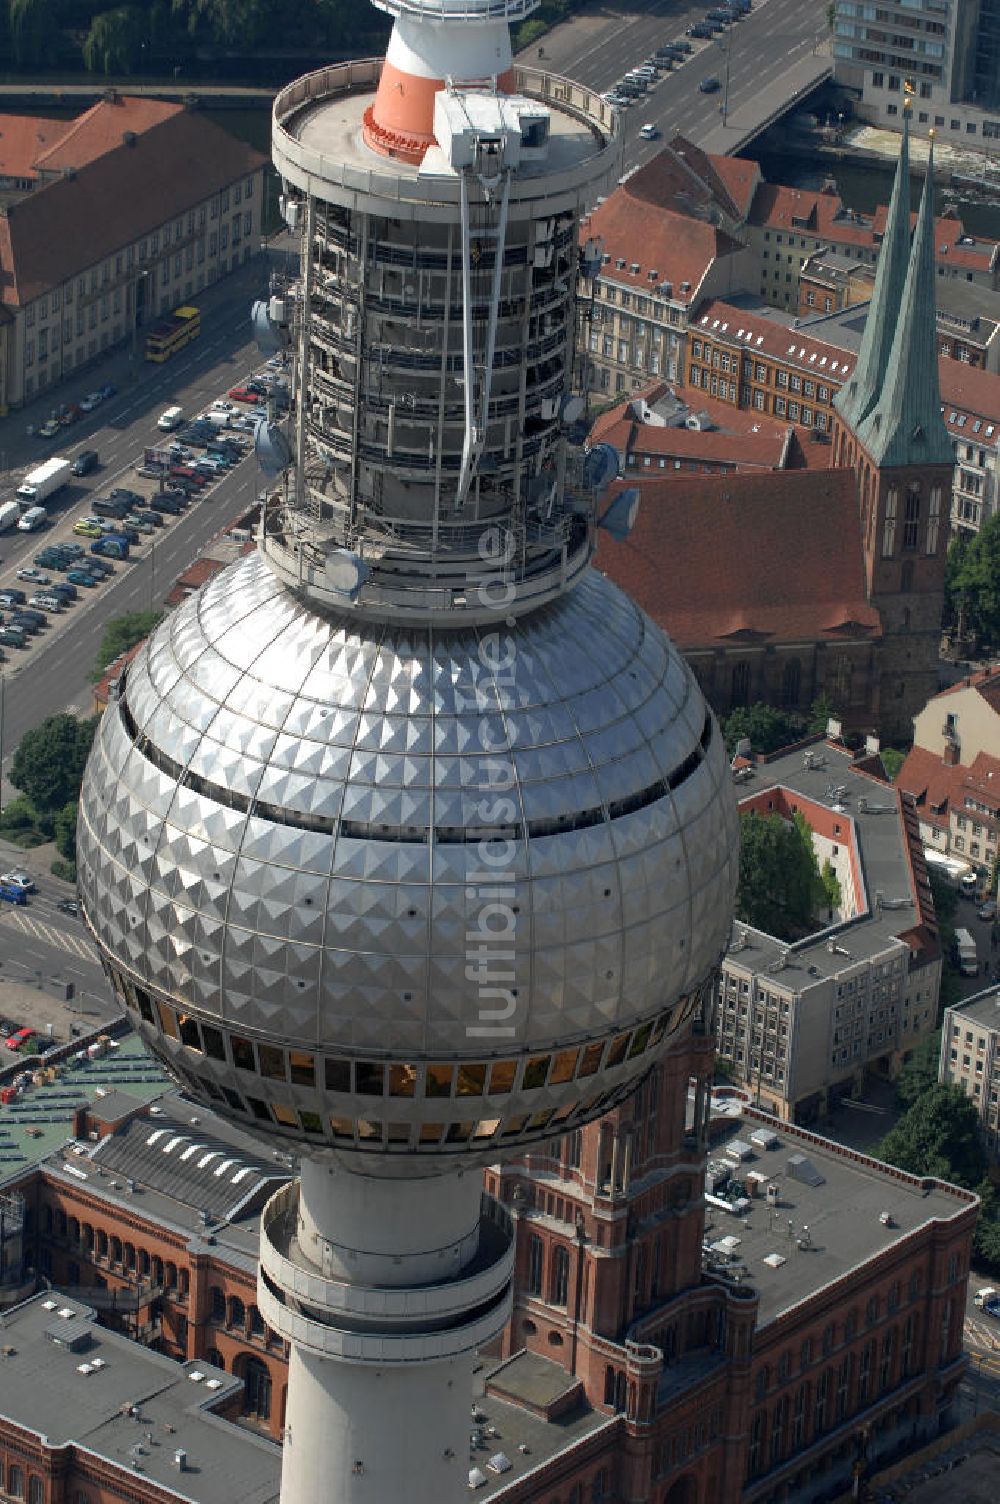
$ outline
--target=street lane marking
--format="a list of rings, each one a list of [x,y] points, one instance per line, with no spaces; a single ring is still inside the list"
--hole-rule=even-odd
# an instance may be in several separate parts
[[[964,1326],[964,1330],[970,1341],[982,1347],[994,1350],[1000,1349],[1000,1328],[967,1317]]]
[[[53,926],[18,912],[10,911],[0,916],[7,921],[5,928],[14,928],[32,936],[55,948],[63,950],[93,964],[99,964],[99,956],[96,948],[87,941],[71,935]]]

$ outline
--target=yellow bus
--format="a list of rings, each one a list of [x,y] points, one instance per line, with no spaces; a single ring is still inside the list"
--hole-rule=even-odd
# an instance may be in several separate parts
[[[191,340],[200,335],[200,309],[191,305],[186,305],[176,308],[173,313],[153,327],[145,338],[145,358],[150,361],[161,363],[167,360]]]

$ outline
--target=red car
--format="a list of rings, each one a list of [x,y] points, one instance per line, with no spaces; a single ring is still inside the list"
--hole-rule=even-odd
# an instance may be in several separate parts
[[[34,1036],[34,1029],[23,1027],[7,1038],[5,1042],[8,1049],[16,1052]]]
[[[241,402],[251,404],[256,404],[259,400],[259,395],[242,386],[237,386],[228,391],[227,396],[231,399]]]
[[[182,479],[187,483],[195,485],[199,488],[207,484],[207,477],[188,465],[171,466],[170,475]]]

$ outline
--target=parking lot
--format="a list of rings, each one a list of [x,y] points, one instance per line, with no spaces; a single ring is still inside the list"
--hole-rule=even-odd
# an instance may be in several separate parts
[[[212,499],[216,485],[251,455],[256,422],[285,409],[289,395],[280,357],[241,380],[230,395],[213,400],[209,407],[185,417],[171,432],[155,430],[141,452],[110,475],[98,467],[85,479],[76,477],[50,496],[45,527],[27,534],[26,543],[0,566],[0,656],[15,670],[31,660],[32,650],[61,632],[100,592],[102,584],[144,559],[149,559],[151,607],[154,581],[153,556],[158,538],[191,506]],[[91,412],[116,394],[111,386],[83,398]],[[64,431],[56,421],[56,435]]]

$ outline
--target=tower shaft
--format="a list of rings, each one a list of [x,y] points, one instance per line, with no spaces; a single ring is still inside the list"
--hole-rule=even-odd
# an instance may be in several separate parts
[[[330,1161],[306,1158],[299,1181],[273,1196],[263,1215],[258,1300],[263,1318],[291,1344],[281,1504],[328,1504],[332,1488],[338,1504],[438,1503],[457,1494],[464,1480],[474,1351],[500,1334],[509,1315],[514,1255],[513,1222],[499,1204],[483,1194],[476,1168],[410,1181],[348,1173]]]

